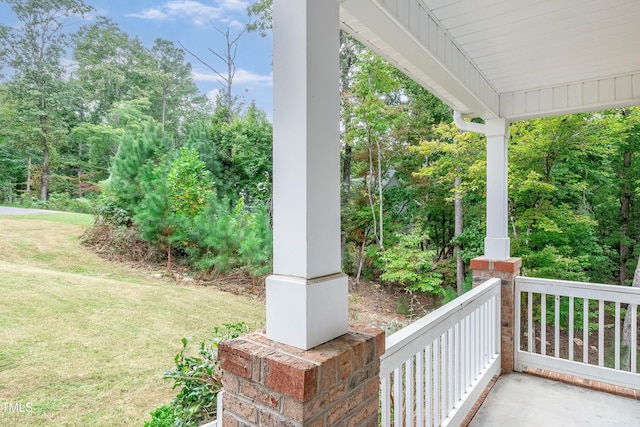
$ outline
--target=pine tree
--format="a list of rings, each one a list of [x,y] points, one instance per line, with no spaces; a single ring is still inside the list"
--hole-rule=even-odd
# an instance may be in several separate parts
[[[132,216],[138,206],[145,197],[144,181],[152,176],[155,168],[162,163],[170,151],[171,143],[157,126],[148,126],[142,134],[126,133],[122,139],[114,163],[109,188],[110,192],[114,195],[120,208],[124,209]]]

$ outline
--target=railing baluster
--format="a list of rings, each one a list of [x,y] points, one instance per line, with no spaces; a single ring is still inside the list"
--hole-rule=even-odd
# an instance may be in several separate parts
[[[402,365],[398,368],[394,369],[393,374],[394,383],[393,384],[393,391],[394,417],[394,427],[398,427],[402,425],[402,405],[404,401],[402,393]]]
[[[546,356],[546,298],[546,293],[542,293],[541,296],[541,323],[540,321],[541,327],[541,354]]]
[[[533,303],[532,298],[533,294],[530,290],[528,293],[528,310],[527,315],[528,319],[527,323],[528,339],[528,346],[527,351],[530,353],[535,353],[535,349],[533,346],[534,339],[533,334],[534,336],[533,319]]]
[[[391,393],[389,376],[388,375],[381,379],[381,423],[382,427],[391,427],[391,402],[390,393]]]
[[[480,323],[481,321],[479,315],[479,310],[474,310],[475,324],[475,348],[476,350],[474,359],[475,359],[473,379],[477,378],[478,374],[480,370],[480,358],[479,354],[481,353],[480,334]]]
[[[467,348],[471,350],[464,355],[467,359],[467,383],[465,389],[466,390],[470,387],[473,382],[473,334],[473,314],[469,314],[467,317]]]
[[[454,375],[455,381],[455,399],[457,403],[458,399],[459,401],[462,394],[462,369],[461,364],[463,348],[461,345],[461,323],[457,322],[455,326],[455,341],[454,345],[455,365],[455,371]]]
[[[481,347],[481,356],[480,367],[485,366],[487,359],[487,339],[485,322],[486,320],[486,304],[482,304],[480,308],[480,312],[479,314],[480,318],[479,327],[480,325]]]
[[[574,306],[574,298],[572,295],[569,299],[569,325],[568,348],[568,359],[573,362],[574,359],[574,323],[575,319]]]
[[[495,308],[494,315],[495,334],[494,337],[495,343],[494,352],[495,356],[501,352],[501,326],[502,328],[501,319],[501,294],[499,293],[495,296],[494,301]]]
[[[482,366],[484,367],[489,361],[489,352],[490,340],[488,323],[489,305],[488,301],[483,304],[482,318],[482,322],[481,324],[484,344],[483,345],[483,354],[484,354]]]
[[[454,328],[450,328],[448,332],[449,336],[447,339],[449,346],[449,378],[447,386],[449,390],[449,405],[447,411],[447,415],[453,408],[454,402],[455,402],[454,398],[456,390],[456,381],[455,358],[455,345],[454,345],[456,336]]]
[[[496,314],[496,297],[491,298],[491,317],[489,326],[491,335],[491,342],[492,358],[496,355],[496,322],[498,322]],[[518,343],[520,338],[520,332],[518,332],[517,335]],[[499,323],[498,326],[499,329]]]
[[[433,390],[434,386],[433,379],[433,354],[432,345],[428,344],[426,348],[426,383],[425,387],[426,395],[426,404],[425,408],[426,414],[426,421],[425,425],[428,427],[432,427],[433,411]]]
[[[619,371],[620,367],[620,331],[621,315],[620,317],[621,311],[621,305],[619,301],[615,303],[615,357],[614,368]]]
[[[424,361],[425,359],[424,350],[420,350],[416,357],[416,423],[416,427],[424,427],[424,416],[425,400],[424,395],[425,383],[424,373],[425,375],[424,366]]]
[[[588,298],[583,298],[583,363],[588,364],[589,362],[588,356],[589,328],[589,302]]]
[[[631,359],[631,372],[636,374],[637,370],[637,305],[630,304],[628,309],[632,309],[631,316],[631,353],[630,351]]]
[[[413,419],[414,397],[414,371],[413,367],[414,365],[414,356],[405,363],[405,399],[405,425],[407,426],[414,425]]]
[[[598,366],[604,366],[604,300],[600,299],[599,301],[598,328],[599,333],[598,340]]]
[[[217,419],[215,425],[217,427],[223,427],[223,407],[224,389],[220,391],[219,391],[216,398],[216,407],[217,413],[216,411]]]
[[[433,401],[433,424],[439,427],[441,418],[440,417],[441,410],[440,409],[440,398],[442,390],[441,383],[440,373],[441,369],[440,363],[441,341],[441,335],[434,341],[434,378]]]
[[[555,294],[554,303],[554,356],[558,359],[560,351],[560,296]]]

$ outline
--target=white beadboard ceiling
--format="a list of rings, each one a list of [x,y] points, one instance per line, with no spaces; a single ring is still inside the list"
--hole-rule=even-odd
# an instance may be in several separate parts
[[[640,104],[640,0],[344,0],[341,7],[342,28],[380,54],[453,107],[470,116],[505,117],[512,120]]]

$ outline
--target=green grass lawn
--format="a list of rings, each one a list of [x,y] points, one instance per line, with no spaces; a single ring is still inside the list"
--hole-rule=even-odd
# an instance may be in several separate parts
[[[84,248],[78,240],[84,228],[91,223],[91,216],[71,214],[19,217],[0,216],[0,425],[34,426],[39,425],[101,426],[140,425],[151,417],[147,414],[156,407],[169,402],[176,393],[171,382],[162,378],[163,371],[171,367],[175,353],[180,349],[182,337],[192,336],[195,341],[211,336],[213,325],[242,321],[249,323],[264,322],[264,307],[262,303],[209,288],[171,284],[121,265],[107,262]],[[30,413],[3,412],[3,402],[33,409]]]

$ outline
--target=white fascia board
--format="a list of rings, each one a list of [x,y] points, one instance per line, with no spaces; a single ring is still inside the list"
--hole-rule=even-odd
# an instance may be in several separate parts
[[[515,91],[502,94],[500,98],[501,109],[501,115],[511,121],[578,113],[614,108],[621,108],[640,105],[640,71],[611,77],[559,84],[542,88]]]
[[[433,93],[450,106],[468,116],[478,116],[487,119],[499,118],[500,95],[433,16],[425,9],[420,0],[398,0],[391,11],[387,5],[375,0],[346,0],[341,5],[341,26],[347,32]],[[404,24],[396,12],[409,10],[411,18]]]

